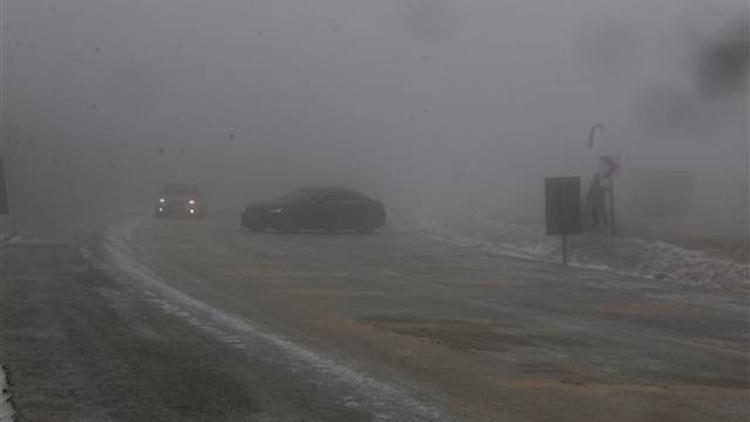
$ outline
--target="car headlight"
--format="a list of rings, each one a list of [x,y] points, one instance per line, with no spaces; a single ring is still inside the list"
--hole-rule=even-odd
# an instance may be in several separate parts
[[[270,209],[268,212],[271,214],[279,214],[283,213],[283,209],[279,208],[274,208],[276,209]]]
[[[166,202],[166,199],[164,198],[159,198],[159,203],[163,203],[162,204]]]
[[[191,205],[195,205],[196,203],[197,202],[193,199],[189,199],[191,200],[188,200],[188,204]]]

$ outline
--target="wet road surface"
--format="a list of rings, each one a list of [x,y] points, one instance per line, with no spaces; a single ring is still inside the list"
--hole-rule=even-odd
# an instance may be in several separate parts
[[[0,249],[0,363],[7,368],[18,420],[133,421],[137,420],[318,421],[420,420],[513,421],[659,421],[748,420],[748,307],[746,292],[704,290],[668,282],[516,259],[431,241],[415,233],[387,231],[373,235],[248,233],[232,219],[217,218],[203,221],[135,219],[114,224],[89,244],[13,245]]]

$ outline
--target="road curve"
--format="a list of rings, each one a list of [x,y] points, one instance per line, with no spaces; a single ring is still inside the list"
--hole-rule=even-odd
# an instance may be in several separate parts
[[[432,241],[410,232],[387,231],[367,236],[344,233],[255,234],[242,230],[231,217],[203,221],[132,219],[110,226],[98,240],[84,246],[16,247],[0,249],[0,294],[6,306],[0,308],[0,362],[8,368],[15,408],[22,420],[435,421],[579,421],[746,420],[750,413],[746,400],[748,385],[747,295],[674,285],[667,282],[516,259]],[[52,374],[60,383],[41,383]]]

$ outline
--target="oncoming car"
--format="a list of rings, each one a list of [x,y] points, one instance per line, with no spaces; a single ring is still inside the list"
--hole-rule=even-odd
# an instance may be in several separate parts
[[[204,197],[198,187],[194,185],[185,183],[172,183],[164,186],[164,187],[157,196],[155,208],[155,215],[158,217],[175,217],[204,218],[207,213],[207,205]]]
[[[369,233],[376,229],[385,226],[386,214],[383,203],[351,190],[339,188],[311,187],[294,190],[271,202],[247,206],[241,210],[241,224],[253,231],[259,232],[268,229],[295,231],[299,229],[324,229],[330,232],[334,232],[340,229],[348,229],[355,230],[361,233]]]

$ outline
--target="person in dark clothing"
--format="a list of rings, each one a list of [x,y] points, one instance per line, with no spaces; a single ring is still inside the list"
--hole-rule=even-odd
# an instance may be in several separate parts
[[[606,210],[606,198],[608,187],[602,183],[601,175],[597,171],[592,178],[588,191],[586,201],[592,212],[592,217],[593,227],[598,228],[600,219],[604,228],[608,228],[608,220]]]

